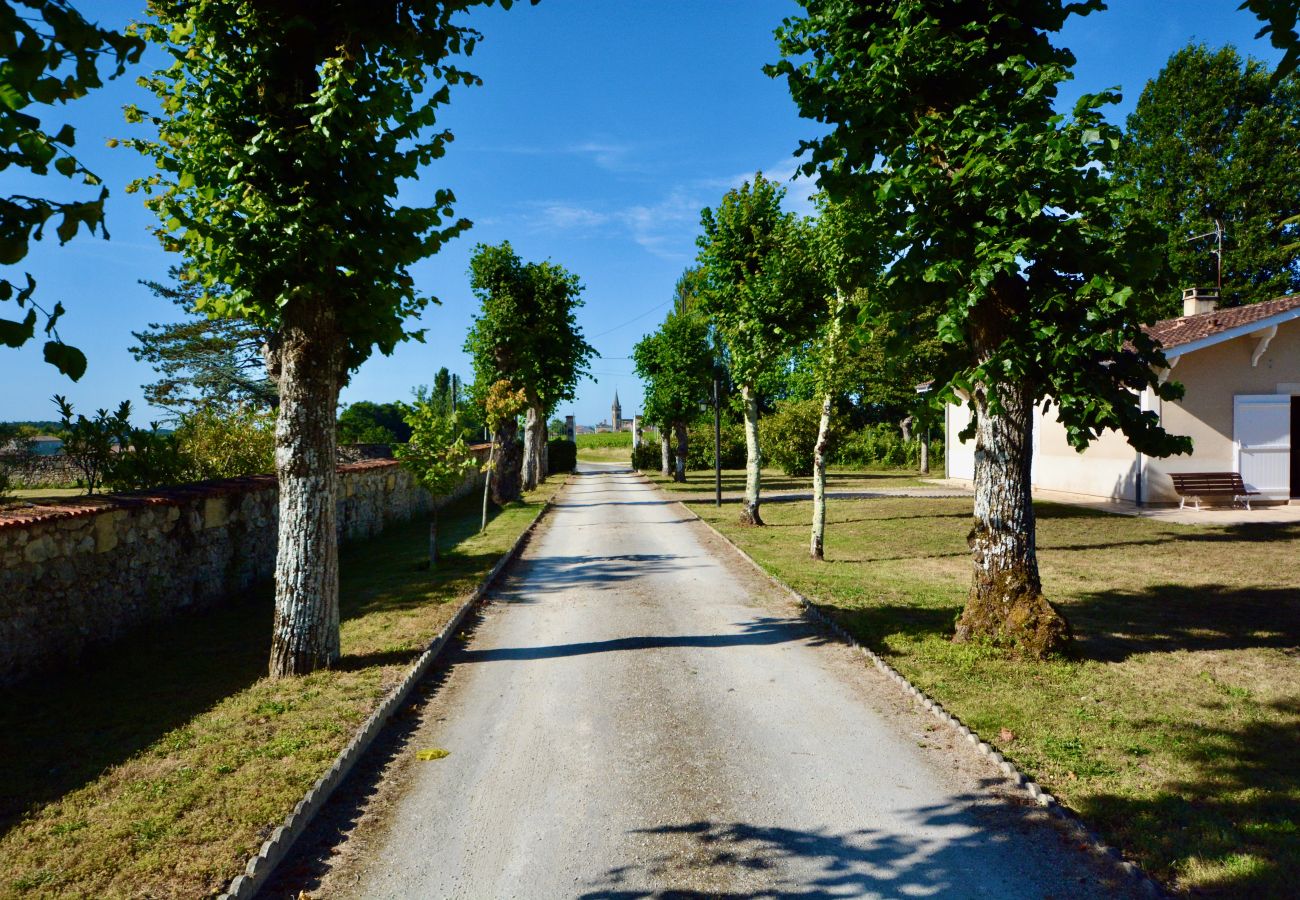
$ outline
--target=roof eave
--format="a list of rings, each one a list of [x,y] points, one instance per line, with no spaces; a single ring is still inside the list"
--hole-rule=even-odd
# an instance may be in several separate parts
[[[1253,333],[1300,317],[1300,307],[1297,307],[1202,338],[1183,344],[1163,348],[1166,358],[1171,359]]]

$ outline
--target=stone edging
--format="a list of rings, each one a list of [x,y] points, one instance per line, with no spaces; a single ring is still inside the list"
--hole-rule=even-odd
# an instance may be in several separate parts
[[[475,589],[462,603],[453,616],[430,642],[427,648],[352,737],[323,776],[318,779],[292,811],[248,861],[244,873],[234,878],[217,900],[244,900],[254,897],[308,826],[378,735],[389,719],[406,701],[415,685],[420,682],[454,635],[467,614],[482,598],[507,564],[515,559],[546,514],[554,504],[554,499],[569,481],[567,477],[562,484]]]
[[[1163,888],[1137,864],[1123,858],[1117,849],[1109,846],[1074,811],[1062,806],[1056,798],[1023,773],[972,729],[913,684],[879,655],[861,643],[814,602],[768,571],[738,545],[680,500],[674,500],[682,509],[718,537],[741,558],[798,603],[808,618],[825,627],[862,654],[882,673],[938,720],[960,734],[970,746],[992,761],[1015,787],[1023,789],[1036,804],[1044,809],[1081,844],[1085,844],[1094,855],[1113,864],[1122,875],[1130,880],[1145,894],[1152,897],[1167,897]],[[636,473],[659,491],[658,486],[643,474]]]

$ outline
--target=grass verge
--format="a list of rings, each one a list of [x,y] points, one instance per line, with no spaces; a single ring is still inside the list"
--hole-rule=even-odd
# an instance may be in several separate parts
[[[478,498],[470,496],[439,513],[441,561],[434,573],[418,568],[427,558],[427,523],[419,521],[390,529],[379,538],[346,546],[341,552],[342,661],[336,669],[285,682],[265,679],[271,619],[271,593],[265,586],[212,611],[182,617],[133,635],[64,675],[0,693],[0,756],[6,766],[0,789],[0,896],[197,897],[219,893],[293,807],[445,622],[529,523],[564,478],[555,476],[523,502],[500,509],[480,536]]]
[[[738,526],[733,509],[690,498],[690,506],[777,576],[819,603],[906,676],[970,725],[1052,793],[1080,813],[1110,841],[1177,892],[1208,897],[1293,897],[1300,866],[1300,571],[1291,563],[1300,553],[1300,525],[1187,527],[1051,504],[1039,505],[1038,543],[1045,590],[1071,620],[1079,639],[1076,658],[1040,664],[1018,661],[984,647],[952,645],[948,639],[969,585],[970,500],[920,499],[836,500],[829,505],[826,563],[815,566],[807,557],[809,502],[765,505],[765,529]]]
[[[865,492],[917,488],[933,490],[941,489],[941,485],[921,480],[921,476],[910,470],[867,470],[832,467],[827,471],[827,492]],[[687,473],[687,482],[676,483],[656,472],[644,473],[664,489],[687,495],[681,499],[715,495],[715,482],[713,470],[692,470]],[[762,471],[761,488],[763,495],[779,493],[803,493],[811,495],[811,479],[807,476],[789,476],[777,469],[768,468]],[[722,469],[723,498],[739,498],[745,491],[746,474],[743,469]]]

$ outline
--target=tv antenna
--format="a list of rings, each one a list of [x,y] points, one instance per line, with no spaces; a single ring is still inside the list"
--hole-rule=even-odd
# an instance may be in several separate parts
[[[1216,238],[1216,248],[1210,252],[1216,255],[1217,271],[1216,289],[1221,297],[1222,295],[1223,243],[1224,236],[1223,223],[1217,217],[1214,221],[1215,227],[1213,231],[1193,236],[1187,239],[1188,243],[1211,237]]]

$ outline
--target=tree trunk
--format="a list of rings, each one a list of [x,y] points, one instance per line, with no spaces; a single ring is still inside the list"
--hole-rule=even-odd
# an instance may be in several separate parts
[[[666,477],[670,476],[672,471],[671,454],[669,432],[668,425],[660,426],[659,434],[661,449],[661,474]]]
[[[1042,596],[1035,546],[1035,521],[1031,495],[1032,427],[1033,395],[1025,384],[1001,384],[996,389],[1002,408],[997,414],[991,411],[986,387],[975,390],[976,433],[975,458],[975,523],[969,537],[975,569],[969,598],[957,624],[954,641],[986,640],[1038,659],[1063,649],[1071,639],[1070,626],[1063,616]]]
[[[545,421],[541,407],[534,404],[528,406],[525,416],[522,479],[523,490],[528,491],[534,490],[545,477],[540,470],[545,431]]]
[[[674,471],[673,479],[677,482],[686,482],[686,462],[688,446],[688,435],[686,423],[682,421],[674,422],[673,428],[676,439],[676,447]]]
[[[814,448],[812,483],[813,495],[813,512],[810,542],[810,558],[820,561],[824,559],[824,538],[826,515],[825,491],[826,485],[826,460],[830,437],[833,396],[828,391],[823,398],[818,434]]]
[[[542,432],[540,448],[540,453],[539,472],[538,479],[539,483],[544,483],[547,479],[549,475],[549,444],[550,438],[549,431],[544,424]]]
[[[929,453],[929,430],[928,427],[920,433],[920,474],[927,475],[930,473]]]
[[[431,571],[436,567],[438,560],[437,544],[438,536],[437,509],[435,507],[431,512],[429,531],[429,567]]]
[[[761,456],[759,440],[759,411],[757,393],[752,385],[743,385],[742,392],[744,411],[744,422],[747,454],[745,495],[740,517],[740,523],[750,525],[764,525],[760,513],[761,467]]]
[[[912,438],[912,426],[914,421],[913,417],[909,415],[901,420],[899,423],[903,444],[909,442]]]
[[[485,481],[482,502],[482,509],[480,533],[486,529],[487,522],[488,506],[490,491],[493,480],[496,444],[495,436],[490,445],[488,459],[485,471]]]
[[[281,401],[277,413],[275,462],[279,489],[278,545],[275,572],[275,609],[269,674],[274,678],[303,674],[332,665],[340,657],[336,509],[336,407],[344,373],[343,342],[336,328],[332,310],[324,303],[295,300],[284,309],[281,333],[271,360],[271,376],[278,378]]]
[[[495,477],[492,481],[492,498],[499,507],[520,498],[520,487],[522,456],[518,441],[518,424],[515,417],[511,417],[498,428],[495,439],[497,450],[497,464],[495,468]]]

